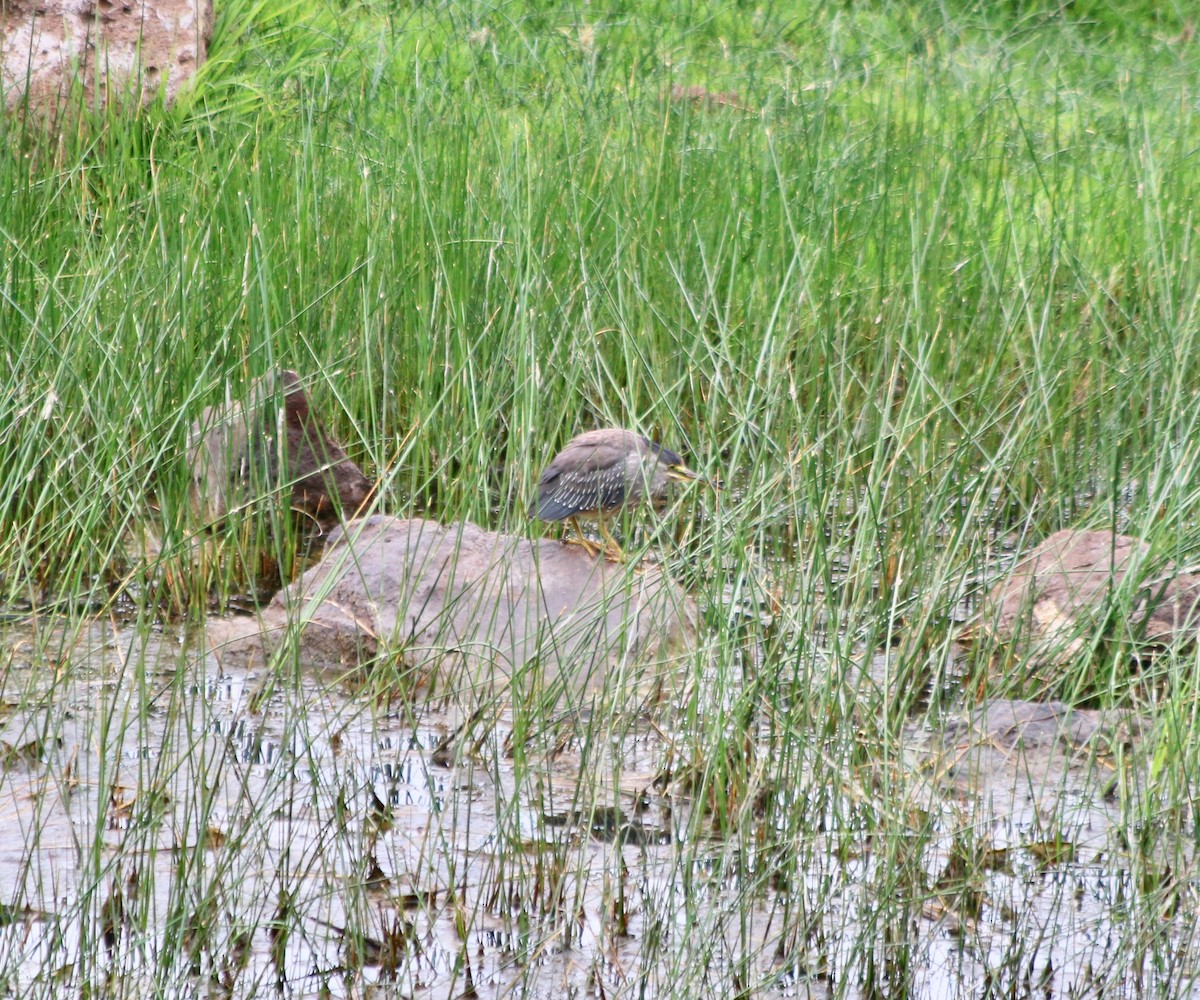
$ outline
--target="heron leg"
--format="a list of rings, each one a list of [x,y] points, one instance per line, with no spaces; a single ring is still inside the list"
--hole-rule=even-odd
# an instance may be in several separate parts
[[[607,543],[604,552],[607,559],[612,562],[623,563],[627,562],[627,557],[622,547],[613,537],[607,529],[602,518],[598,518],[598,524],[599,528]]]
[[[576,517],[572,516],[570,521],[575,533],[575,537],[564,540],[569,544],[577,544],[583,547],[591,558],[595,558],[601,551],[597,545],[586,537]]]

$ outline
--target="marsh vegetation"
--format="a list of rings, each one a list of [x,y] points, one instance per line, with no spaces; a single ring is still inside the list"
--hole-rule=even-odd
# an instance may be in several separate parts
[[[1200,310],[1197,44],[1184,5],[995,3],[338,3],[228,0],[196,86],[171,109],[99,116],[52,140],[13,119],[0,130],[0,990],[19,996],[362,995],[372,988],[419,996],[1178,996],[1196,993],[1198,654],[1188,647],[1136,662],[1121,606],[1066,665],[1051,670],[962,635],[984,592],[1029,546],[1066,525],[1139,535],[1158,557],[1194,569],[1200,548]],[[684,492],[663,518],[629,517],[626,548],[653,556],[697,597],[702,639],[653,706],[604,683],[569,704],[509,689],[482,706],[411,698],[391,658],[342,679],[278,654],[266,670],[228,666],[197,641],[210,617],[254,612],[258,542],[268,539],[286,576],[303,560],[289,523],[199,523],[188,499],[187,431],[201,410],[280,366],[296,370],[347,454],[378,482],[371,509],[531,534],[527,509],[546,458],[581,429],[637,427],[728,489]],[[1015,712],[1037,725],[1014,743]]]

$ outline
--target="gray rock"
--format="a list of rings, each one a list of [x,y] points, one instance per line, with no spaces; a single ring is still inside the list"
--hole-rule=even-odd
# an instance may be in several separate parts
[[[5,0],[0,5],[0,86],[8,112],[27,107],[54,120],[60,115],[77,79],[81,85],[85,107],[104,106],[112,99],[131,91],[138,102],[147,103],[162,89],[170,102],[205,61],[213,27],[213,0]]]
[[[972,743],[985,744],[994,749],[1005,752],[1018,749],[1050,751],[1054,749],[1075,750],[1093,741],[1129,743],[1137,730],[1134,717],[1122,712],[1074,708],[1060,701],[1038,702],[1004,699],[989,699],[963,719],[947,718],[942,738],[944,742],[961,748]]]
[[[1200,576],[1180,571],[1173,562],[1153,559],[1147,542],[1111,532],[1063,530],[1052,535],[1014,565],[1011,575],[992,589],[984,605],[981,623],[983,630],[999,642],[1019,642],[1030,661],[1061,663],[1076,655],[1107,629],[1113,610],[1121,608],[1132,636],[1145,651],[1194,642],[1200,620]]]
[[[334,530],[322,560],[274,598],[257,623],[213,622],[207,634],[212,651],[224,664],[254,666],[287,641],[293,641],[304,666],[339,672],[352,671],[378,657],[399,658],[418,685],[486,694],[505,689],[558,684],[560,691],[580,691],[601,684],[643,688],[661,675],[653,668],[689,646],[695,638],[696,606],[658,568],[617,565],[588,556],[581,547],[490,532],[470,523],[445,526],[430,521],[377,515]]]
[[[285,370],[256,380],[245,399],[207,408],[189,433],[188,463],[192,473],[192,502],[194,514],[208,522],[217,522],[231,514],[268,503],[297,512],[314,525],[325,528],[337,522],[340,513],[350,517],[371,494],[371,483],[324,429],[311,410],[308,397],[296,373]]]
[[[980,805],[972,812],[971,827],[996,847],[1025,845],[1035,858],[1042,847],[1075,857],[1082,848],[1098,851],[1110,848],[1109,835],[1123,823],[1121,804],[1113,795],[1123,761],[1127,767],[1146,723],[1134,713],[1117,710],[1076,709],[1058,700],[1044,703],[994,698],[958,717],[946,717],[936,731],[926,733],[927,753],[916,753],[913,760],[935,777],[935,784]]]

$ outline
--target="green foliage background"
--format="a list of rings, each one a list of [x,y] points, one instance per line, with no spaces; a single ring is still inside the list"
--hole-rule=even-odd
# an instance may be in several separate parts
[[[867,639],[888,633],[901,609],[944,637],[960,604],[996,569],[1001,547],[1066,524],[1094,524],[1147,533],[1166,557],[1196,548],[1197,282],[1194,205],[1200,192],[1194,28],[1178,4],[276,3],[220,3],[209,61],[175,108],[93,115],[57,138],[9,117],[0,162],[0,428],[0,583],[11,603],[97,587],[113,595],[146,572],[126,544],[130,529],[151,522],[171,550],[199,530],[186,513],[185,432],[200,410],[278,364],[297,368],[352,456],[383,481],[380,505],[519,530],[539,467],[574,432],[600,424],[631,425],[672,444],[735,488],[702,504],[691,557],[702,580],[738,572],[744,552],[776,561],[785,595],[812,572],[831,584],[824,593]]]

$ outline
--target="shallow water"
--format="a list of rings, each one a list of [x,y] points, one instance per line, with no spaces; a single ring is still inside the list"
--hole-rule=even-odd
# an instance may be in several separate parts
[[[831,794],[814,768],[800,769],[795,787],[760,786],[778,807],[765,825],[726,835],[682,781],[673,707],[651,714],[603,704],[555,713],[506,703],[466,718],[451,703],[414,708],[286,667],[275,675],[223,669],[184,634],[161,630],[139,638],[102,622],[63,636],[50,625],[5,628],[0,717],[5,766],[0,785],[0,968],[7,993],[42,997],[90,989],[103,995],[220,996],[362,996],[374,991],[431,997],[712,996],[814,997],[1032,995],[1191,996],[1200,962],[1191,913],[1194,845],[1140,835],[1129,788],[1145,778],[1132,750],[1137,733],[1107,720],[1058,736],[1042,727],[1014,747],[1003,725],[970,726],[962,713],[906,730],[901,747],[837,770],[845,784]],[[875,829],[908,830],[909,841],[877,842]],[[813,818],[804,828],[785,823],[794,808]]]

